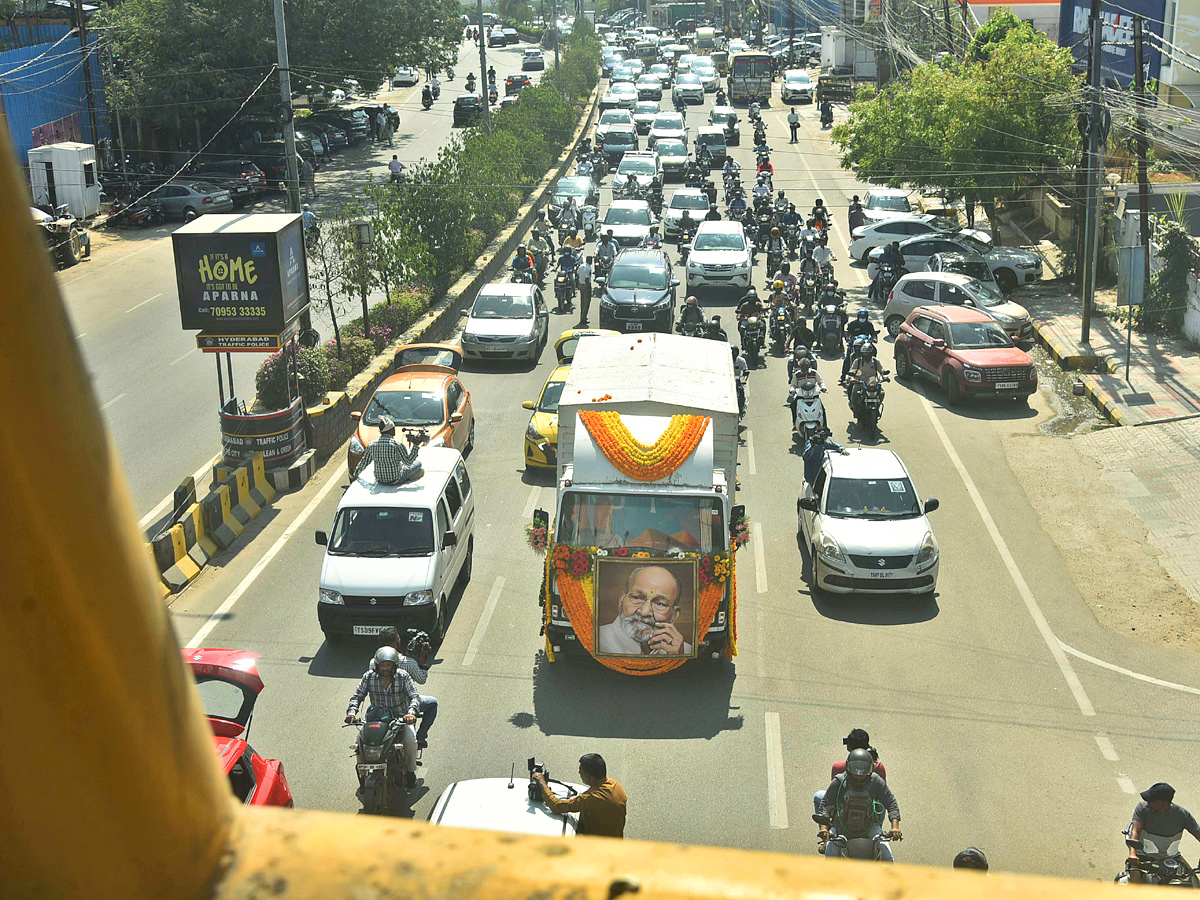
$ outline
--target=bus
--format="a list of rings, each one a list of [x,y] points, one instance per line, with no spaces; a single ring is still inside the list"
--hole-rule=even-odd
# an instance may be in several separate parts
[[[765,51],[745,51],[731,55],[729,63],[728,90],[728,99],[731,104],[743,103],[747,104],[756,99],[768,103],[771,93],[772,79],[771,56]]]

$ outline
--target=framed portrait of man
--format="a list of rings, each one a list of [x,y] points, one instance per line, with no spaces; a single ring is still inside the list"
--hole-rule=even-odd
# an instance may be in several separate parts
[[[607,657],[645,657],[690,658],[696,656],[698,608],[697,565],[695,559],[620,558],[609,556],[597,558],[595,565],[595,642],[595,655]]]

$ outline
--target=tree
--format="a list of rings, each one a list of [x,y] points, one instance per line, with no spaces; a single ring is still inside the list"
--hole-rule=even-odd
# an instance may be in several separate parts
[[[1033,43],[1046,39],[1036,31],[1030,22],[1019,20],[1010,9],[1001,8],[992,12],[973,37],[966,54],[967,59],[978,62],[983,62],[989,59],[994,46],[1006,40],[1010,34],[1018,35],[1017,40]]]
[[[883,179],[892,185],[941,190],[951,196],[969,195],[982,201],[998,241],[995,200],[1013,196],[1034,180],[1039,170],[1073,163],[1079,148],[1074,114],[1081,81],[1071,73],[1071,53],[1020,27],[983,46],[986,58],[946,66],[920,65],[878,93],[865,89],[851,106],[847,121],[833,130],[833,139],[842,150],[842,166],[857,168],[860,179]]]

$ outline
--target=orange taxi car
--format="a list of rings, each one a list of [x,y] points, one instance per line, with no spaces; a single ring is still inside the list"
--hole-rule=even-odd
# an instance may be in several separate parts
[[[404,444],[420,434],[429,445],[453,447],[466,455],[474,445],[475,425],[470,395],[458,377],[462,359],[460,348],[446,344],[413,344],[401,348],[397,353],[398,370],[379,385],[364,411],[350,413],[359,422],[349,444],[347,462],[349,474],[352,478],[367,446],[378,438],[380,417],[387,414],[396,424],[396,440]]]

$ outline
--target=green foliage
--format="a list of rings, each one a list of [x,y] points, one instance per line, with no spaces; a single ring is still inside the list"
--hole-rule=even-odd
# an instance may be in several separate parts
[[[279,352],[271,355],[261,364],[256,374],[256,389],[259,403],[268,409],[279,409],[286,407],[288,394],[287,385],[288,369],[290,365],[290,354]],[[330,378],[329,355],[325,348],[300,349],[297,354],[297,366],[302,379],[302,395],[306,405],[318,404],[329,389]]]
[[[1138,308],[1134,322],[1135,326],[1142,331],[1167,331],[1180,335],[1188,299],[1189,277],[1200,263],[1200,251],[1183,223],[1166,217],[1154,217],[1154,235],[1157,254],[1164,266],[1152,276],[1149,294],[1144,304]]]
[[[1038,34],[1017,28],[984,45],[988,59],[949,66],[920,65],[879,92],[864,89],[850,107],[846,122],[834,128],[833,139],[842,151],[842,166],[856,167],[861,180],[881,179],[896,187],[905,185],[960,195],[970,191],[983,202],[1012,195],[1032,181],[1041,167],[1056,167],[1074,161],[1078,144],[1073,105],[1080,83],[1071,73],[1071,54]]]
[[[1010,35],[1015,34],[1017,40],[1025,42],[1036,42],[1039,38],[1044,39],[1033,27],[1031,23],[1019,19],[1009,8],[1000,8],[991,12],[988,18],[975,34],[967,51],[967,59],[978,62],[988,61],[994,46],[1006,40]]]

